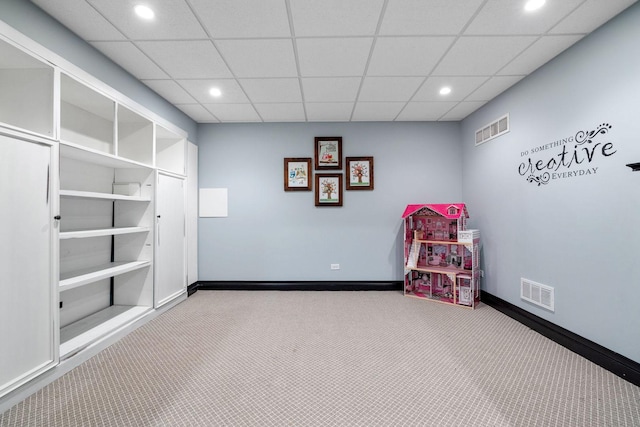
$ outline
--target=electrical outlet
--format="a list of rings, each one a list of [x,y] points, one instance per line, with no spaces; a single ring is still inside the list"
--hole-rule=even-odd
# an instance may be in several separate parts
[[[339,270],[340,268],[340,264],[331,264],[330,267],[331,270]]]

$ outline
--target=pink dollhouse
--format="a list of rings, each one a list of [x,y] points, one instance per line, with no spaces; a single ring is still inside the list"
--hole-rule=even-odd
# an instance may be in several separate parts
[[[466,230],[466,222],[469,216],[465,204],[461,203],[451,204],[413,204],[406,207],[402,217],[404,221],[404,240],[405,278],[404,295],[474,308],[479,302],[480,281],[479,260],[479,230]]]

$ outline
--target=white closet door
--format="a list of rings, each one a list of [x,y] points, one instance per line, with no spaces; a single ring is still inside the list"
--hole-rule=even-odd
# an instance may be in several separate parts
[[[55,349],[55,327],[54,307],[56,299],[54,294],[53,265],[52,199],[53,191],[51,179],[52,153],[51,146],[0,135],[0,344],[0,395],[5,394],[31,379],[57,363],[57,353]]]
[[[188,142],[187,187],[188,187],[187,194],[187,285],[190,285],[198,281],[198,181],[198,148],[194,143]]]
[[[185,220],[185,184],[183,179],[159,173],[158,177],[156,210],[157,218],[155,278],[155,287],[154,298],[156,307],[163,305],[186,291],[185,257],[186,253]]]

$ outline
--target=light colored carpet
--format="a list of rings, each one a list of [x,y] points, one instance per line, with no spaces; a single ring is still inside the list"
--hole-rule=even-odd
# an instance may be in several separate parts
[[[545,338],[484,304],[474,311],[405,297],[396,292],[199,291],[186,301],[142,327],[0,416],[0,426],[407,426],[640,426],[640,389]]]

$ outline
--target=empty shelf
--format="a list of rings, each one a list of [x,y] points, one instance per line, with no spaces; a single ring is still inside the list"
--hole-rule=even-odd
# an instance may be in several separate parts
[[[87,230],[71,231],[59,232],[59,238],[62,239],[85,238],[127,234],[147,232],[152,229],[149,227],[120,227],[116,228],[96,229]]]
[[[132,261],[130,262],[114,262],[102,265],[75,271],[60,275],[59,290],[62,291],[78,287],[104,279],[122,274],[152,265],[149,261]]]
[[[59,194],[63,197],[89,198],[96,199],[114,200],[137,201],[145,202],[151,200],[150,197],[131,196],[116,194],[105,193],[84,191],[68,190],[60,190]]]
[[[81,350],[98,339],[123,327],[141,317],[142,315],[151,310],[151,307],[139,306],[126,306],[114,305],[79,320],[62,328],[60,332],[60,357],[65,358],[76,352]]]

